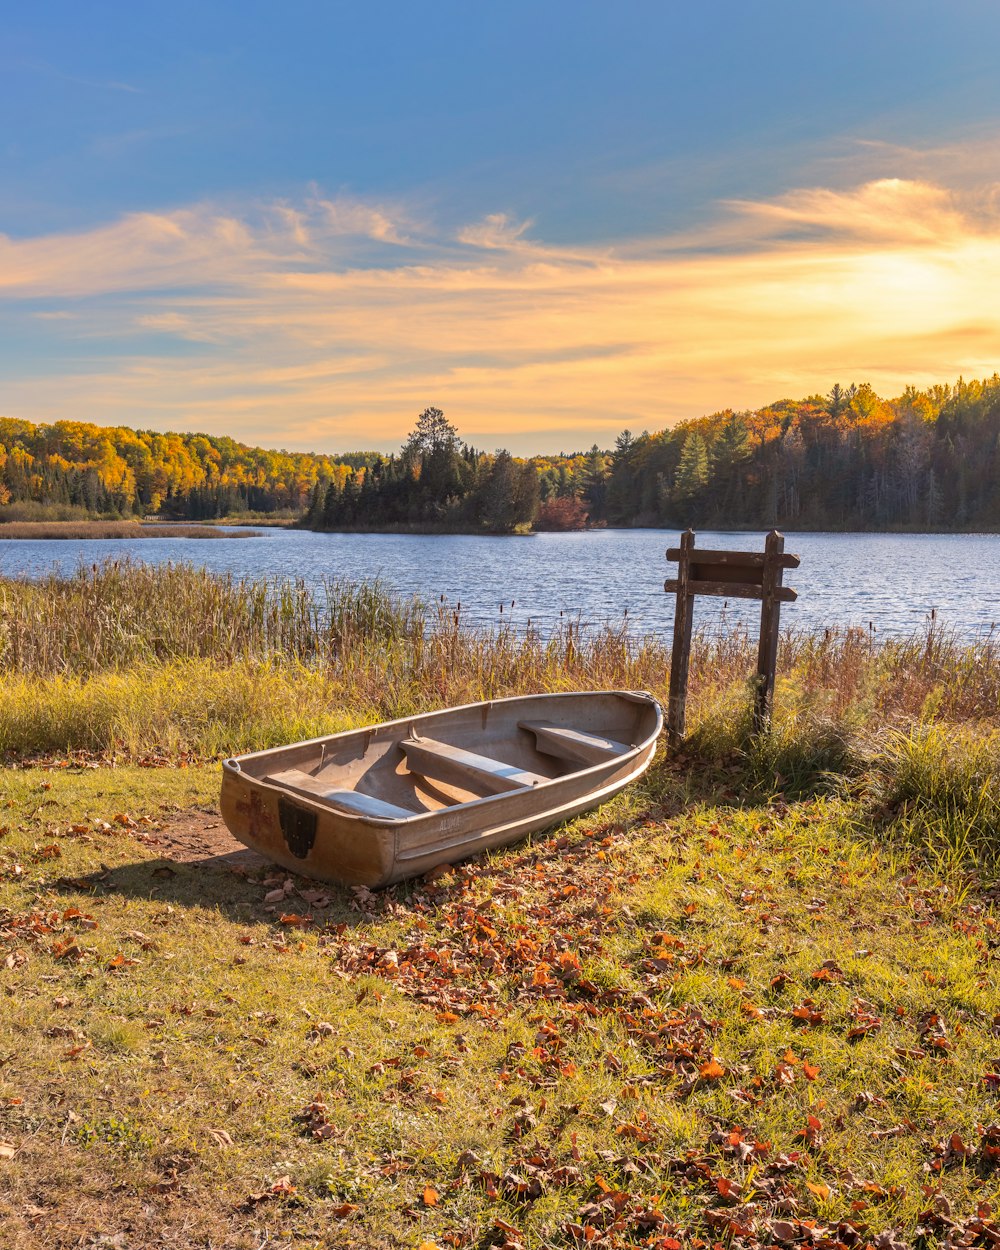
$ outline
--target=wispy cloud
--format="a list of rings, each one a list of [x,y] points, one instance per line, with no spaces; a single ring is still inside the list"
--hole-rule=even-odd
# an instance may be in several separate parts
[[[236,211],[197,205],[174,213],[133,215],[86,233],[0,241],[0,295],[12,303],[40,298],[81,316],[37,331],[62,336],[68,360],[64,375],[16,376],[0,394],[0,408],[41,419],[65,415],[213,429],[250,439],[321,449],[395,444],[427,403],[443,406],[468,438],[503,429],[514,448],[608,442],[622,426],[654,428],[729,404],[748,406],[864,378],[891,394],[903,385],[994,372],[1000,343],[1000,233],[991,184],[960,191],[923,179],[891,177],[848,188],[805,187],[768,200],[731,202],[700,232],[632,240],[615,249],[554,247],[502,213],[459,227],[415,219],[403,206],[320,195]],[[165,356],[148,354],[150,330],[176,340]]]
[[[68,83],[93,89],[132,94],[142,94],[142,89],[135,85],[124,81],[111,79],[98,79],[65,72],[45,61],[26,59],[22,59],[18,62],[22,67],[36,73]]]

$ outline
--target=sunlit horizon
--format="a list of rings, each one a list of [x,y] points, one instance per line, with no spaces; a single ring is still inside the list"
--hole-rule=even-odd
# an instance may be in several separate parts
[[[150,15],[93,30],[65,5],[63,27],[24,19],[0,92],[14,107],[0,202],[0,414],[42,423],[63,419],[231,436],[245,443],[330,453],[396,449],[422,408],[440,406],[473,446],[532,454],[610,445],[620,430],[656,430],[728,407],[742,410],[868,381],[880,395],[994,373],[1000,362],[1000,176],[987,35],[1000,18],[966,10],[872,29],[864,6],[809,16],[780,4],[765,19],[724,3],[728,22],[648,8],[616,23],[597,8],[565,9],[520,31],[471,14],[460,24],[408,18],[384,41],[364,15],[325,14],[308,49],[281,23],[250,22],[236,43],[222,11],[173,27]],[[833,91],[836,48],[849,49],[858,72],[849,103]],[[948,58],[964,67],[961,91],[918,70]],[[768,76],[785,84],[795,114],[768,89]],[[360,62],[343,51],[353,38],[368,50]],[[280,57],[295,46],[301,73]],[[477,50],[465,65],[463,31]],[[829,54],[806,72],[811,50]],[[724,94],[709,107],[705,87]]]

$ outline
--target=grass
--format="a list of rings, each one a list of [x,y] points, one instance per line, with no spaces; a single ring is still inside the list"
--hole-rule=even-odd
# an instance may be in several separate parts
[[[877,646],[858,630],[784,640],[774,731],[756,738],[748,730],[750,644],[740,635],[699,639],[693,655],[689,742],[613,803],[534,842],[374,896],[217,861],[168,862],[157,839],[162,824],[215,807],[219,771],[208,757],[449,703],[525,690],[615,686],[663,691],[668,661],[660,641],[567,626],[551,634],[466,630],[458,612],[396,601],[379,588],[331,584],[317,606],[296,583],[268,587],[182,570],[112,565],[38,583],[0,583],[0,742],[9,759],[0,781],[0,1245],[17,1250],[105,1245],[240,1250],[267,1247],[531,1248],[677,1246],[993,1244],[1000,1196],[996,853],[1000,790],[1000,657],[992,640],[967,648],[939,633]]]
[[[11,521],[0,524],[0,540],[29,539],[35,540],[169,538],[221,538],[258,536],[251,531],[240,534],[233,534],[214,526],[195,524],[151,524],[134,521],[69,520],[65,521]]]
[[[0,774],[0,947],[5,1009],[0,1015],[0,1138],[7,1144],[0,1212],[4,1246],[335,1247],[658,1245],[716,1240],[785,1245],[852,1221],[870,1242],[885,1232],[910,1245],[922,1225],[934,1245],[942,1212],[966,1230],[1000,1197],[987,1126],[996,1119],[997,926],[991,893],[956,862],[886,845],[858,826],[855,801],[839,797],[733,804],[725,772],[693,778],[688,764],[662,761],[632,794],[550,836],[418,884],[374,896],[211,863],[165,864],[154,839],[175,810],[212,804],[218,779],[215,768],[13,769]],[[287,881],[279,904],[265,899]]]

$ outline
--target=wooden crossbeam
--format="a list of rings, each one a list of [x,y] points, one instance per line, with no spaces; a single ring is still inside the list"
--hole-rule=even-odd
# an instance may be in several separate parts
[[[367,794],[337,786],[299,770],[292,769],[268,776],[265,781],[279,785],[291,792],[322,801],[330,806],[353,814],[389,819],[408,819],[418,813],[389,803]]]
[[[400,745],[405,754],[409,768],[424,777],[474,790],[478,787],[490,793],[502,793],[532,786],[551,779],[539,774],[431,739],[421,738],[403,740]]]
[[[574,763],[592,765],[627,753],[633,748],[623,743],[611,738],[541,721],[521,721],[519,727],[535,734],[538,751]]]

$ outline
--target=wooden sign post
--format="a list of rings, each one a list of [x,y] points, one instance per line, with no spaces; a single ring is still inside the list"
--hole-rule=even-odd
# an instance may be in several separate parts
[[[780,603],[794,601],[797,592],[782,585],[783,569],[799,567],[798,556],[784,553],[784,537],[774,529],[767,535],[764,553],[717,550],[695,550],[695,533],[689,529],[681,536],[680,547],[666,550],[666,560],[678,563],[678,574],[664,583],[665,592],[677,594],[667,720],[668,739],[674,746],[684,737],[687,687],[692,633],[694,597],[699,594],[719,597],[757,599],[762,602],[754,710],[754,730],[759,733],[769,722],[774,688],[779,632]]]

